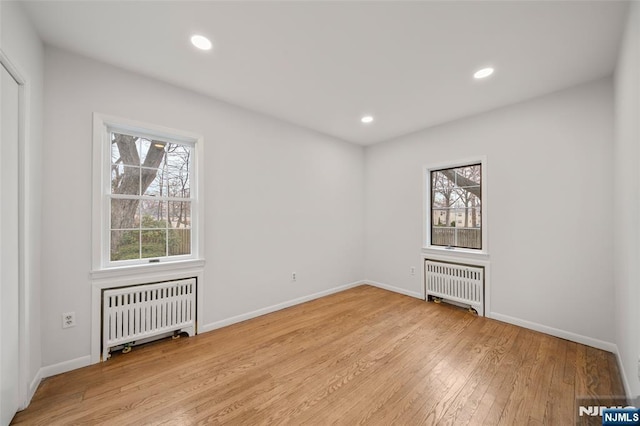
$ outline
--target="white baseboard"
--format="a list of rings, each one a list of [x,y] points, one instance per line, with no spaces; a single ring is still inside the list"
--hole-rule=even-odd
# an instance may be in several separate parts
[[[22,410],[28,407],[43,378],[42,375],[42,367],[37,372],[35,376],[29,385],[25,399],[20,406],[18,410]]]
[[[340,292],[367,283],[364,281],[358,281],[336,287],[316,293],[294,299],[246,313],[238,315],[211,323],[198,328],[198,333],[207,332],[240,322],[254,318],[277,311],[316,299],[332,294]]]
[[[617,354],[617,346],[613,343],[604,341],[551,327],[525,320],[497,313],[493,312],[487,314],[487,317],[504,322],[512,324],[536,331],[582,344]]]
[[[376,287],[397,293],[424,300],[424,295],[421,293],[412,291],[386,284],[370,280],[365,280],[361,283],[365,284],[369,284]]]
[[[59,363],[43,367],[40,369],[36,377],[40,375],[40,380],[49,377],[66,372],[87,366],[91,364],[91,355],[87,355],[82,357],[77,358]]]
[[[28,392],[27,399],[24,404],[24,408],[25,408],[29,405],[43,378],[42,374],[43,370],[44,369],[40,368],[31,382],[29,386]]]
[[[45,378],[53,376],[87,366],[91,364],[91,359],[90,355],[85,356],[40,368],[31,382],[29,386],[27,398],[22,409],[26,408],[30,403],[42,380]]]
[[[615,349],[614,354],[615,352],[618,367],[621,377],[625,391],[626,396],[628,400],[634,397],[631,392],[631,388],[623,367],[624,367],[617,345],[615,345]]]

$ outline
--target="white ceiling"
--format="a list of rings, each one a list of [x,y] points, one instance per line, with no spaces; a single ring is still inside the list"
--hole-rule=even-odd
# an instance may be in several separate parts
[[[44,42],[193,90],[348,141],[365,145],[382,141],[420,129],[540,95],[611,74],[614,68],[628,3],[615,1],[421,1],[395,2],[333,1],[244,2],[182,1],[24,1],[23,3]],[[199,52],[188,41],[193,32],[207,35],[214,43],[213,51]],[[478,81],[471,78],[474,71],[489,64],[497,70],[489,79]],[[375,116],[375,122],[365,126],[358,120],[366,112]]]

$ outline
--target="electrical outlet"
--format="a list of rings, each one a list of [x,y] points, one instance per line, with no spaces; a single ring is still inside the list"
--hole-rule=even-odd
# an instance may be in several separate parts
[[[76,326],[76,321],[75,312],[67,312],[62,314],[62,328],[68,328]]]
[[[416,268],[413,266],[411,266],[410,269],[410,275],[415,275],[416,272]]]
[[[292,272],[291,275],[291,279],[292,281],[296,281],[297,277],[297,276],[296,272]]]

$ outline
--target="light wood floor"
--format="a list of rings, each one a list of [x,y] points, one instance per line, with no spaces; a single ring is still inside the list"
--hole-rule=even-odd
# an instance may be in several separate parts
[[[575,425],[577,396],[620,395],[624,393],[613,354],[471,314],[445,304],[437,305],[367,286],[363,286],[205,334],[134,348],[130,355],[114,354],[110,361],[45,379],[27,409],[17,414],[13,423],[33,425],[106,424],[112,425],[145,424],[189,425],[194,424],[340,424],[411,425],[434,424]]]

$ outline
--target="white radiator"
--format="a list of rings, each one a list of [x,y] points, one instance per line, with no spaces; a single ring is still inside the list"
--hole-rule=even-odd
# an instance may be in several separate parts
[[[480,316],[484,316],[484,268],[478,266],[444,262],[425,260],[425,283],[427,300],[435,298],[442,299],[469,306],[474,309]]]
[[[174,331],[187,332],[190,336],[195,334],[196,316],[196,278],[184,279],[184,280],[109,289],[103,291],[102,302],[102,360],[107,361],[111,348]]]

